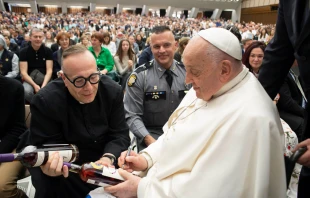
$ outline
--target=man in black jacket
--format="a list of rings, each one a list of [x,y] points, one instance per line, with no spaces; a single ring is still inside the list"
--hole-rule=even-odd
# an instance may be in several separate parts
[[[294,74],[292,70],[291,69],[279,91],[280,98],[277,104],[280,116],[291,128],[296,134],[300,143],[302,141],[302,137],[307,121],[307,113],[305,109],[306,100],[304,97],[302,88],[300,83],[300,89],[298,86],[295,81],[299,77]]]
[[[82,46],[73,46],[64,51],[61,78],[54,80],[36,94],[31,103],[31,111],[32,115],[30,129],[22,139],[23,143],[19,146],[34,145],[64,143],[76,144],[79,149],[79,159],[74,163],[81,164],[88,162],[95,162],[104,165],[116,165],[116,161],[122,151],[126,150],[129,145],[130,140],[128,127],[125,121],[123,98],[123,93],[121,87],[107,76],[102,76],[97,69],[95,59],[91,53]],[[83,198],[96,186],[83,182],[76,173],[68,175],[68,167],[63,166],[63,161],[58,154],[51,156],[46,164],[39,168],[30,168],[33,184],[36,189],[36,198],[53,198],[57,197],[62,198]],[[62,174],[69,177],[64,178]]]
[[[17,145],[19,141],[19,136],[24,133],[26,129],[25,120],[24,92],[23,87],[21,83],[15,80],[10,78],[4,77],[0,75],[0,102],[1,106],[0,123],[0,153],[9,153],[14,152]],[[27,197],[23,191],[17,188],[17,181],[19,176],[24,169],[20,162],[16,161],[17,162],[4,163],[0,163],[0,197],[3,198],[11,197],[22,198]]]
[[[276,27],[276,31],[274,37],[268,45],[265,51],[264,60],[260,71],[259,80],[262,84],[272,99],[275,97],[283,83],[295,59],[296,59],[299,67],[301,80],[303,81],[306,99],[310,99],[310,39],[310,9],[309,0],[301,1],[303,0],[280,0],[279,2],[278,17]],[[310,180],[310,158],[310,139],[308,139],[310,136],[309,115],[306,128],[304,139],[307,139],[296,147],[296,149],[305,146],[309,147],[306,153],[302,155],[298,162],[304,166],[301,173],[298,188],[298,197],[310,198],[310,190],[309,186]],[[306,110],[309,114],[310,110],[310,106],[306,105]]]

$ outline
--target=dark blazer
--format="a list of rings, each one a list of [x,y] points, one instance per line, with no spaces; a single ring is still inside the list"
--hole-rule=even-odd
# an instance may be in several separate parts
[[[309,0],[280,0],[279,5],[275,36],[268,45],[265,51],[264,60],[260,71],[259,80],[262,84],[272,99],[275,97],[283,83],[295,59],[296,59],[299,67],[301,80],[303,81],[305,94],[308,100],[310,99],[310,28],[309,5]],[[310,188],[308,187],[310,182],[310,170],[304,167],[301,173],[299,184],[298,197],[310,197]],[[310,137],[310,127],[307,126],[304,139]],[[308,104],[305,110],[309,113],[310,109]]]
[[[305,8],[309,10],[308,1],[302,0],[280,0],[278,14],[275,36],[268,45],[265,51],[264,61],[260,70],[259,80],[262,84],[272,99],[275,97],[284,81],[295,59],[296,59],[299,66],[301,78],[304,83],[304,90],[306,95],[310,100],[310,79],[309,77],[310,71],[310,19],[308,15],[305,22],[303,22]]]
[[[18,45],[14,43],[10,43],[9,50],[14,53],[19,57],[19,49]]]
[[[4,77],[0,75],[0,104],[1,108],[0,121],[0,153],[10,153],[16,148],[19,141],[19,136],[23,134],[26,130],[25,119],[24,94],[24,89],[21,83],[15,80],[10,78]]]
[[[303,139],[302,138],[302,135],[304,131],[305,125],[307,122],[307,114],[306,110],[302,107],[303,99],[303,97],[300,91],[291,74],[288,74],[282,86],[279,91],[280,97],[279,101],[277,105],[279,112],[280,116],[291,128],[296,134],[299,140]]]
[[[120,153],[128,148],[130,142],[128,126],[126,125],[123,101],[123,92],[120,86],[113,81],[108,77],[104,75],[99,82],[97,94],[93,102],[86,104],[81,104],[75,99],[72,96],[66,87],[62,79],[57,79],[50,82],[34,96],[30,106],[32,115],[31,119],[30,130],[25,133],[20,142],[19,148],[29,145],[39,145],[53,143],[69,143],[77,145],[79,149],[79,157],[75,164],[98,161],[104,153],[110,153],[116,156],[116,160],[120,155]],[[91,186],[82,181],[77,174],[70,174],[69,178],[59,177],[49,177],[44,174],[39,167],[29,169],[32,177],[33,184],[36,189],[36,193],[35,197],[53,198],[57,197],[72,198],[83,198],[96,186]],[[43,188],[48,185],[54,186],[52,188]]]
[[[280,0],[278,14],[278,16],[275,35],[267,47],[265,51],[264,61],[260,70],[259,80],[262,84],[271,98],[275,97],[283,83],[295,59],[297,60],[300,72],[300,77],[303,82],[305,95],[310,100],[310,28],[309,5],[308,6],[309,1],[299,0]],[[306,130],[306,137],[310,137],[310,130]],[[309,114],[310,109],[308,104],[306,109]],[[308,11],[308,16],[303,12]]]
[[[300,91],[291,74],[288,74],[282,86],[279,91],[280,97],[280,99],[277,105],[279,111],[285,111],[292,114],[302,117],[304,117],[304,113],[305,109],[302,106],[303,97]]]
[[[53,53],[57,51],[58,49],[59,51],[59,45],[56,43],[55,43],[51,45],[51,49]]]
[[[153,59],[153,55],[151,49],[151,47],[148,47],[144,49],[139,57],[139,59],[138,66],[142,65],[152,60]]]

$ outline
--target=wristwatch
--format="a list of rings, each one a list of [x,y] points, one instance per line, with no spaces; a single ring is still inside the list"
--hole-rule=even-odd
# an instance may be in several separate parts
[[[112,164],[116,161],[116,157],[114,155],[110,154],[105,154],[101,157],[105,157],[110,159],[112,163],[110,164]]]

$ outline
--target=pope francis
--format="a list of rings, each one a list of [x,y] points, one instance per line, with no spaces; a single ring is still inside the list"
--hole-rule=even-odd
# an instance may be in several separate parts
[[[199,32],[197,36],[191,39],[183,54],[183,59],[186,70],[186,83],[192,84],[192,88],[187,94],[179,106],[171,116],[163,128],[164,134],[154,143],[138,154],[132,152],[128,157],[124,151],[118,161],[120,167],[124,164],[124,170],[120,169],[119,173],[125,178],[125,182],[115,186],[106,187],[105,191],[117,197],[166,198],[285,198],[286,192],[284,158],[284,135],[276,108],[256,78],[241,63],[242,54],[238,39],[227,30],[220,28],[211,28]],[[138,177],[128,172],[137,171],[144,177]]]

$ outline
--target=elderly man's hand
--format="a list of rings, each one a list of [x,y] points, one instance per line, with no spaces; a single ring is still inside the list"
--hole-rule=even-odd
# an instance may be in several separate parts
[[[126,171],[122,170],[123,169],[118,169],[119,173],[125,180],[125,181],[115,186],[105,187],[104,190],[105,192],[109,193],[118,198],[130,198],[137,197],[137,192],[139,183],[141,179],[141,178],[131,174]]]
[[[141,171],[146,170],[148,166],[147,161],[142,155],[140,155],[133,151],[130,152],[130,156],[127,156],[126,158],[127,152],[128,151],[123,151],[125,152],[122,152],[120,157],[118,159],[118,163],[119,167],[121,167],[129,172],[136,171]]]
[[[308,139],[298,144],[293,151],[294,152],[296,152],[299,148],[303,147],[307,147],[307,151],[299,158],[297,162],[302,165],[305,166],[310,167],[310,139]]]
[[[53,176],[51,177],[63,175],[64,177],[68,177],[69,175],[69,171],[67,166],[65,165],[63,165],[63,161],[62,157],[60,157],[58,152],[54,152],[49,158],[46,164],[41,166],[40,169],[41,167],[42,172],[49,176]]]

